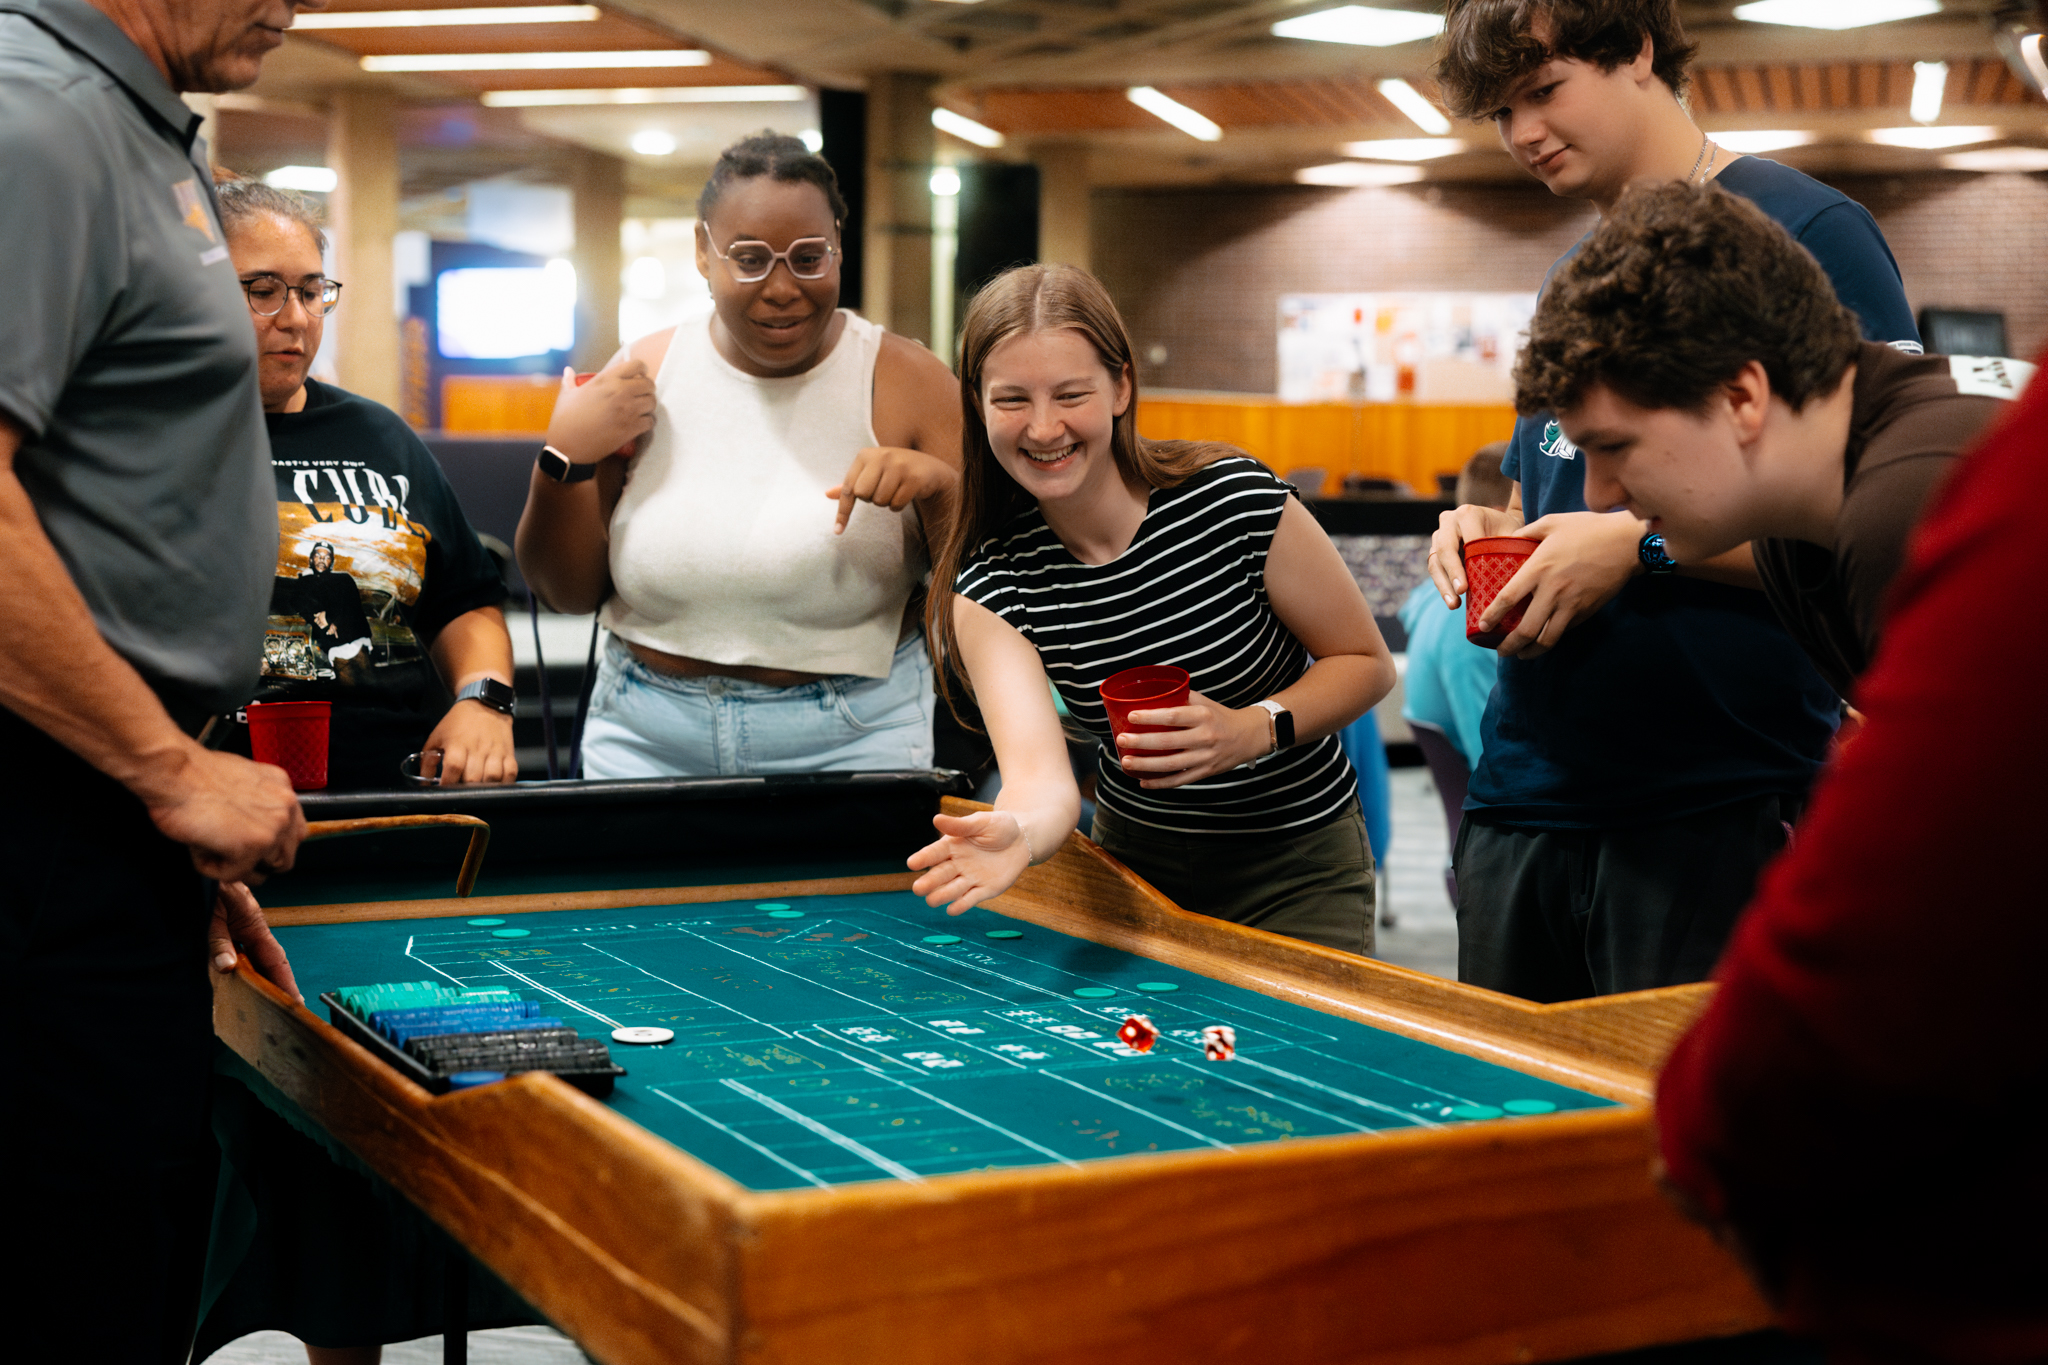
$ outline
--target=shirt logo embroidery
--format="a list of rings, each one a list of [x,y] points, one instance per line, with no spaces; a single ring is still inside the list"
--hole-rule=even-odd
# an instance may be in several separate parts
[[[1539,446],[1540,451],[1543,455],[1564,460],[1574,460],[1579,450],[1564,436],[1559,424],[1555,419],[1547,421]]]
[[[199,190],[196,180],[189,179],[175,184],[171,187],[182,214],[184,225],[201,232],[209,243],[215,240],[212,223],[204,198]]]

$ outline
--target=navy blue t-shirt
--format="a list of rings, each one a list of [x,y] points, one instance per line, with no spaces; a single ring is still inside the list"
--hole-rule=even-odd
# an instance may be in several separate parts
[[[1666,821],[1759,795],[1804,793],[1823,760],[1840,708],[1839,700],[1778,622],[1762,593],[1676,575],[1635,577],[1598,613],[1571,626],[1554,649],[1534,659],[1503,659],[1482,726],[1484,749],[1465,807],[1494,822],[1549,828],[1601,828]],[[1865,337],[1918,352],[1921,346],[1895,261],[1870,213],[1842,194],[1776,162],[1744,156],[1724,170],[1714,183],[1757,204],[1818,258],[1840,298],[1860,317]],[[1519,420],[1501,471],[1520,482],[1526,518],[1586,510],[1583,464],[1553,418],[1545,414]]]

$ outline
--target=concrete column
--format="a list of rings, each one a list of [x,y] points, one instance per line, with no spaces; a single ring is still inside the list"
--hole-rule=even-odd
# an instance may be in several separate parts
[[[582,151],[575,157],[572,184],[575,241],[571,257],[577,273],[576,345],[571,360],[579,372],[601,369],[621,345],[618,322],[622,291],[623,253],[621,235],[625,213],[626,167],[622,158]]]
[[[863,313],[881,326],[928,345],[932,342],[932,210],[930,178],[934,160],[935,133],[930,121],[935,77],[914,73],[881,73],[870,78],[868,94],[866,206]]]
[[[378,92],[345,90],[336,92],[330,108],[327,166],[338,174],[338,183],[328,202],[329,231],[334,243],[333,276],[346,284],[342,303],[329,325],[328,336],[340,343],[335,358],[339,383],[353,392],[396,409],[401,405],[400,328],[396,313],[392,243],[399,226],[400,169],[396,129],[397,102]]]
[[[1034,144],[1030,153],[1039,170],[1039,261],[1066,264],[1091,269],[1089,149],[1083,144],[1071,143]]]

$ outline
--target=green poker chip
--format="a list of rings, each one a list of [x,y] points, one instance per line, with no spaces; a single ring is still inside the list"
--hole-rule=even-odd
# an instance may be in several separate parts
[[[1451,1108],[1449,1116],[1455,1119],[1474,1120],[1495,1119],[1502,1116],[1503,1110],[1494,1106],[1475,1104],[1461,1104]]]
[[[1097,986],[1088,986],[1074,989],[1071,994],[1076,997],[1090,999],[1097,999],[1113,997],[1118,993],[1115,989]]]
[[[992,940],[1009,940],[1020,939],[1025,936],[1021,931],[1012,929],[998,929],[987,931],[984,936]]]
[[[473,927],[492,927],[504,925],[505,921],[501,918],[475,918],[467,921],[467,924]]]
[[[922,942],[933,945],[946,946],[958,944],[963,940],[957,935],[940,933],[924,936]]]
[[[530,936],[530,931],[522,928],[506,928],[492,930],[492,936],[507,939],[515,939]]]
[[[1515,1099],[1506,1101],[1501,1106],[1508,1114],[1525,1115],[1547,1114],[1556,1111],[1557,1105],[1551,1101],[1536,1099]]]
[[[1141,982],[1135,984],[1135,989],[1141,992],[1159,994],[1177,991],[1179,987],[1176,983],[1166,982]]]

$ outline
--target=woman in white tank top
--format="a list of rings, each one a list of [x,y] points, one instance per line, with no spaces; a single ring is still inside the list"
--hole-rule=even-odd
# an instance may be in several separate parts
[[[609,631],[582,745],[586,777],[642,777],[929,767],[931,761],[932,669],[909,609],[927,567],[926,536],[945,514],[957,487],[961,417],[953,376],[933,354],[837,306],[844,206],[829,165],[793,138],[762,133],[726,149],[699,199],[698,265],[712,285],[714,316],[641,339],[581,388],[566,377],[516,537],[525,578],[556,609],[600,612]],[[639,438],[630,456],[609,456]]]

